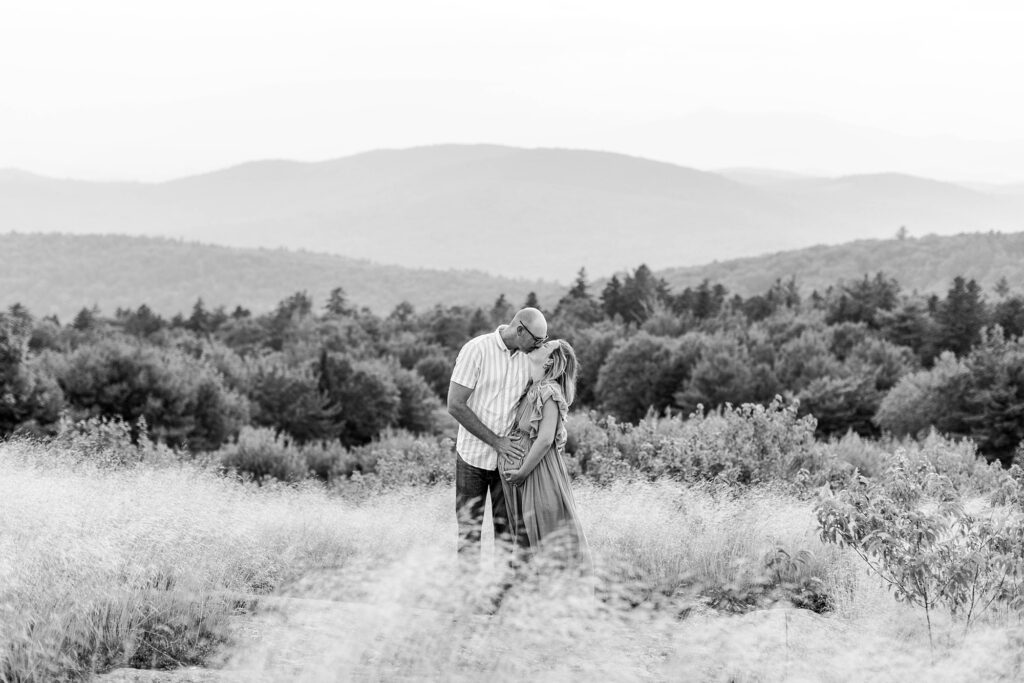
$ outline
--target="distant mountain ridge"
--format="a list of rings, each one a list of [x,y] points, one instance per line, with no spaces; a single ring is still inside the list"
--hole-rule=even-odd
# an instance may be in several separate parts
[[[891,237],[902,224],[915,234],[1024,229],[1024,193],[1010,188],[967,187],[895,173],[824,178],[743,169],[714,173],[613,153],[558,149],[525,149],[487,145],[446,145],[398,150],[380,150],[324,162],[261,161],[163,183],[101,183],[49,179],[17,172],[0,172],[0,231],[123,234],[177,238],[231,246],[302,249],[410,267],[472,269],[514,277],[566,282],[584,265],[596,278],[642,263],[661,269],[858,239]]]

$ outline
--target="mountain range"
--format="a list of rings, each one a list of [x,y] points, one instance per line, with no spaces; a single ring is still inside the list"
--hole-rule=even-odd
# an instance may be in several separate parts
[[[654,269],[677,268],[808,247],[891,237],[902,225],[914,236],[998,230],[1024,231],[1024,187],[963,185],[898,174],[857,175],[829,178],[743,168],[711,172],[619,154],[579,150],[529,149],[484,145],[447,145],[396,150],[380,150],[324,162],[258,161],[203,175],[158,183],[91,182],[45,178],[18,171],[0,171],[0,232],[128,235],[158,237],[236,247],[305,250],[413,268],[475,270],[511,278],[567,283],[581,266],[595,276],[606,276],[644,262]]]

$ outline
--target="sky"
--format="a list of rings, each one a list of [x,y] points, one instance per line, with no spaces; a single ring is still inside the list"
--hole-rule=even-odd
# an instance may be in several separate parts
[[[607,149],[707,169],[742,165],[824,173],[894,171],[994,182],[1024,181],[1024,155],[1003,152],[1024,149],[1024,4],[1016,1],[872,0],[844,4],[804,0],[690,2],[526,0],[512,3],[448,0],[280,1],[0,0],[0,165],[63,178],[158,181],[267,157],[317,161],[374,149],[454,142]]]

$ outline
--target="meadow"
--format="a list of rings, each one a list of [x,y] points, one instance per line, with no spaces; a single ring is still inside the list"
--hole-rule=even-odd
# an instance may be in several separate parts
[[[961,615],[932,606],[930,631],[921,607],[897,601],[850,547],[822,541],[819,519],[821,471],[803,464],[794,480],[717,467],[720,476],[644,475],[672,443],[693,455],[698,440],[714,448],[732,420],[757,425],[757,411],[737,417],[655,421],[615,433],[619,441],[598,438],[601,425],[577,423],[577,456],[577,498],[595,558],[594,576],[588,579],[533,572],[517,577],[492,616],[483,613],[506,579],[499,557],[485,552],[479,575],[464,577],[454,567],[453,489],[448,478],[410,476],[425,469],[399,437],[378,443],[378,473],[336,481],[256,482],[209,461],[190,460],[161,447],[98,446],[96,441],[9,441],[0,445],[0,681],[71,681],[126,669],[185,669],[203,680],[479,680],[707,680],[711,681],[1016,680],[1023,674],[1021,614],[1011,605],[995,604],[966,628]],[[964,448],[935,438],[931,445],[898,447],[942,466],[948,480],[997,476],[964,457]],[[837,472],[857,458],[862,469],[888,456],[882,446],[850,441],[815,446]],[[1014,500],[998,502],[962,485],[963,504],[990,510],[1016,510]],[[637,449],[611,477],[607,459],[629,447]],[[447,458],[439,447],[420,450],[419,458]],[[770,460],[770,451],[755,433],[754,444]]]

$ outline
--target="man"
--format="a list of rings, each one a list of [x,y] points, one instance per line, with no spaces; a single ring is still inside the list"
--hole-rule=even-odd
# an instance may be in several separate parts
[[[501,480],[497,468],[499,454],[521,453],[521,449],[512,444],[508,436],[513,426],[515,408],[529,381],[527,353],[540,346],[547,338],[547,323],[543,314],[535,308],[524,308],[516,313],[508,325],[501,325],[494,332],[478,336],[465,344],[458,355],[452,375],[448,396],[448,411],[460,425],[456,446],[456,509],[459,531],[458,553],[463,562],[469,562],[479,550],[486,496],[490,494],[495,538],[510,544],[509,526]]]

